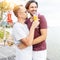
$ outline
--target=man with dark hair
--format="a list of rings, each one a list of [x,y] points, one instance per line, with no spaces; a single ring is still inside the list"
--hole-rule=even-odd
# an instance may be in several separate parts
[[[33,46],[33,60],[46,60],[47,54],[46,44],[47,30],[47,23],[45,17],[42,15],[38,14],[37,13],[38,5],[38,4],[35,0],[31,0],[27,2],[26,6],[25,6],[28,12],[29,14],[30,12],[31,17],[28,19],[27,20],[25,23],[27,24],[29,29],[30,29],[31,26],[33,21],[35,20],[33,19],[35,14],[37,14],[37,17],[39,18],[37,20],[39,20],[40,23],[38,27],[36,29],[35,27],[34,39],[32,44]],[[36,19],[36,17],[34,18]]]

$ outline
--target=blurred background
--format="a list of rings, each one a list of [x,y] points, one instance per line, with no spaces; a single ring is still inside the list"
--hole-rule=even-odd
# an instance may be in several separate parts
[[[60,60],[60,54],[59,51],[60,51],[60,8],[59,7],[60,6],[60,1],[59,0],[36,0],[38,3],[39,4],[38,11],[40,14],[43,14],[45,17],[47,21],[48,24],[48,34],[47,34],[47,49],[48,49],[48,58],[49,60]],[[16,4],[24,4],[25,5],[27,1],[29,1],[29,0],[0,0],[0,3],[3,1],[7,2],[7,3],[2,3],[6,5],[2,5],[0,4],[0,7],[3,6],[5,10],[2,9],[2,8],[0,8],[0,22],[1,22],[2,19],[4,21],[6,22],[7,21],[7,17],[8,17],[7,14],[10,13],[12,16],[11,16],[11,19],[13,20],[13,22],[16,22],[17,21],[17,18],[14,15],[12,11],[13,8]],[[1,13],[1,10],[3,13]],[[3,17],[1,18],[1,16]],[[4,26],[6,26],[6,24]],[[11,32],[11,30],[9,30]],[[3,14],[1,15],[1,14]],[[0,23],[0,24],[2,24]],[[8,8],[9,7],[9,8]],[[3,23],[4,24],[4,23]]]

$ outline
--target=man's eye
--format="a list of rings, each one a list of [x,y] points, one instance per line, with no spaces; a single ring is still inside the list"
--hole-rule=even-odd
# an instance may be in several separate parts
[[[35,7],[30,7],[33,8]]]
[[[38,8],[36,7],[29,7],[32,8]]]

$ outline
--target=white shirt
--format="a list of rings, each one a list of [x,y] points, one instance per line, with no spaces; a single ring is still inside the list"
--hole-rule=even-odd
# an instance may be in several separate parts
[[[13,33],[14,40],[15,44],[17,44],[21,43],[20,40],[28,36],[29,32],[28,28],[26,24],[22,24],[18,22],[14,24],[12,33]],[[20,50],[17,46],[16,49],[16,60],[20,60],[18,59],[23,60],[31,60],[32,58],[32,46],[30,46],[22,50]],[[27,41],[27,43],[28,43],[28,42]]]

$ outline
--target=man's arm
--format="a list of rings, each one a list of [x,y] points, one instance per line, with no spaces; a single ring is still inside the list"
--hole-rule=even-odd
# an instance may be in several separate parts
[[[32,27],[31,25],[30,31],[28,36],[22,39],[21,40],[22,43],[17,46],[21,49],[28,47],[26,46],[31,46],[33,41],[34,36],[34,32],[35,28],[39,25],[39,21],[35,21],[34,23],[33,21]]]
[[[42,29],[40,30],[41,32],[41,36],[40,36],[33,40],[33,45],[37,44],[45,40],[46,40],[47,34],[47,29]]]
[[[29,47],[23,43],[21,43],[17,45],[19,49],[23,49],[27,47]]]

